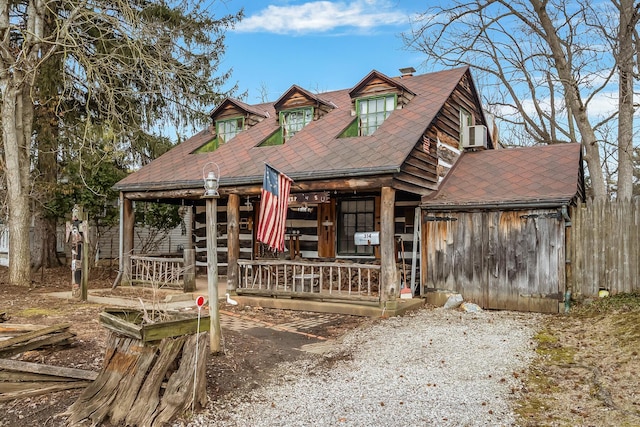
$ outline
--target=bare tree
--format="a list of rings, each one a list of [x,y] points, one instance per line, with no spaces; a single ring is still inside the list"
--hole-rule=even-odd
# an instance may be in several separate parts
[[[427,54],[429,59],[447,66],[469,65],[481,73],[485,89],[491,91],[489,101],[492,112],[508,127],[523,128],[533,143],[581,142],[589,173],[592,193],[596,197],[608,196],[603,169],[603,147],[607,142],[600,130],[617,120],[617,198],[630,198],[633,167],[631,163],[633,132],[633,90],[638,78],[633,69],[638,65],[638,5],[631,0],[613,0],[609,3],[562,0],[484,0],[465,1],[455,0],[444,7],[433,7],[415,19],[413,29],[404,36],[406,45]],[[619,82],[619,94],[617,102],[620,110],[602,111],[597,107]]]
[[[45,64],[55,56],[61,65],[62,83],[58,95],[56,117],[75,116],[75,121],[61,122],[61,133],[69,138],[71,134],[83,136],[83,129],[100,129],[100,134],[113,141],[114,149],[136,129],[148,129],[166,120],[177,126],[205,115],[197,116],[223,96],[218,89],[223,86],[229,76],[228,72],[220,73],[217,69],[224,50],[224,33],[242,17],[241,12],[215,19],[210,11],[212,2],[180,0],[174,2],[133,0],[0,0],[0,114],[2,130],[2,168],[5,174],[9,215],[10,251],[9,279],[11,283],[22,285],[30,283],[30,261],[29,238],[32,150],[39,140],[34,128],[34,107],[39,104],[37,83]],[[90,145],[92,140],[85,138],[81,144]]]

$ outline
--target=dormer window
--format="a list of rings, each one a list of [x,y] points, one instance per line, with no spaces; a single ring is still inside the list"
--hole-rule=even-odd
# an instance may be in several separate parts
[[[243,130],[244,123],[244,119],[241,117],[224,120],[220,120],[216,122],[216,130],[218,142],[218,146],[230,140]]]
[[[280,123],[282,130],[283,138],[287,140],[294,136],[299,131],[312,121],[313,117],[313,110],[312,106],[307,108],[303,108],[292,110],[288,110],[280,112]]]
[[[386,95],[384,96],[374,97],[359,99],[356,102],[357,106],[359,135],[362,136],[372,135],[396,107],[397,99],[397,95]]]

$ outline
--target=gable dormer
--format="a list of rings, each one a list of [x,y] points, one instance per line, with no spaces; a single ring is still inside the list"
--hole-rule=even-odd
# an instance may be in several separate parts
[[[215,140],[206,145],[213,143],[215,145],[214,149],[224,143],[228,142],[240,132],[253,126],[269,116],[267,112],[263,111],[258,108],[251,106],[241,101],[231,98],[227,98],[212,111],[210,115],[215,125]]]
[[[357,120],[346,130],[344,136],[364,136],[371,135],[394,110],[403,108],[416,94],[401,83],[377,71],[373,70],[349,91],[352,102],[352,116],[356,116]]]
[[[312,121],[319,119],[336,107],[333,103],[325,101],[314,94],[294,84],[274,103],[274,107],[278,116],[277,119],[279,124],[282,137],[282,143],[284,143]]]

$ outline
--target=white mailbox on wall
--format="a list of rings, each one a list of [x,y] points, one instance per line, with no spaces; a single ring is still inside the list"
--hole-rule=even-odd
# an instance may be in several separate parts
[[[371,232],[355,232],[354,237],[355,245],[364,245],[368,246],[373,245],[380,245],[379,235],[379,231],[373,231]]]

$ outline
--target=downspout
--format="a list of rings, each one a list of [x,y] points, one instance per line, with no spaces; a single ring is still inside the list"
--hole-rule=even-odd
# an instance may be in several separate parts
[[[564,306],[565,313],[569,312],[570,308],[572,291],[572,276],[571,253],[571,219],[568,213],[568,209],[567,205],[563,205],[561,209],[562,218],[564,219],[565,233],[565,283]]]
[[[119,206],[119,247],[118,251],[119,257],[119,264],[118,273],[116,278],[111,288],[114,289],[120,284],[122,278],[124,266],[123,251],[123,222],[124,218],[123,205],[123,194],[124,193],[120,192],[120,196],[118,200]]]

